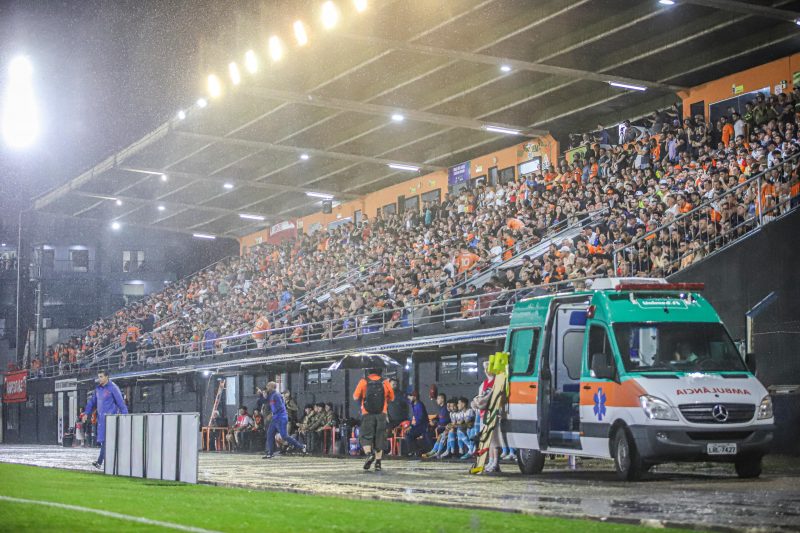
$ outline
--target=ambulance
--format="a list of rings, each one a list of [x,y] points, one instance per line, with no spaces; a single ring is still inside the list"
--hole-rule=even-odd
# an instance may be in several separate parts
[[[751,478],[760,476],[762,459],[768,450],[774,427],[772,400],[764,386],[756,379],[712,306],[699,293],[703,284],[670,283],[660,278],[607,278],[595,280],[590,290],[528,298],[516,304],[512,314],[504,351],[509,352],[507,397],[500,427],[509,445],[518,449],[518,465],[524,474],[540,473],[547,454],[561,454],[613,460],[619,478],[636,481],[654,464],[678,461],[716,461],[733,463],[739,477]]]

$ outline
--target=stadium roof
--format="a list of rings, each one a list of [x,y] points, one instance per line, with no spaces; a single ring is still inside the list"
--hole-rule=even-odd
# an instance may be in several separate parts
[[[185,119],[173,118],[140,140],[63,185],[37,198],[33,208],[63,215],[173,231],[239,237],[276,221],[320,210],[319,200],[304,193],[329,193],[344,201],[411,177],[415,173],[387,167],[395,162],[420,168],[419,174],[447,167],[548,131],[578,131],[640,115],[674,102],[676,92],[789,54],[800,48],[796,1],[748,2],[725,0],[680,0],[666,6],[655,0],[556,0],[545,2],[522,0],[455,0],[444,2],[386,0],[372,3],[366,13],[345,12],[338,27],[323,35],[318,34],[302,49],[289,45],[281,62],[275,64],[259,49],[260,70],[203,107],[191,106]],[[519,136],[487,131],[487,125],[520,131]],[[644,91],[628,90],[609,85],[611,81],[648,88]]]

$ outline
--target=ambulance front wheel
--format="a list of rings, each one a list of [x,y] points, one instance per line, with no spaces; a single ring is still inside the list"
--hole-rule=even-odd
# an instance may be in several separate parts
[[[639,480],[648,469],[648,465],[646,465],[639,455],[632,437],[625,427],[620,427],[615,433],[613,442],[614,444],[613,452],[614,462],[617,474],[620,479],[628,481],[634,481]]]
[[[520,471],[524,474],[529,475],[539,474],[543,469],[545,458],[544,454],[537,450],[525,449],[518,449],[517,454],[517,460]]]
[[[761,475],[762,469],[762,456],[751,456],[738,459],[735,463],[735,469],[739,478],[757,478]]]

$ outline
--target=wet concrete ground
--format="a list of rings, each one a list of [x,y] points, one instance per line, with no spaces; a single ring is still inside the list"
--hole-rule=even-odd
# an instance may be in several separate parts
[[[532,477],[522,476],[514,463],[505,464],[502,474],[494,476],[470,476],[466,463],[384,459],[384,472],[362,472],[362,461],[350,459],[288,456],[263,461],[258,454],[200,453],[199,478],[204,483],[268,490],[280,490],[342,496],[494,509],[539,514],[637,522],[655,525],[678,525],[703,529],[764,530],[800,530],[800,458],[767,456],[763,476],[756,480],[739,480],[730,465],[701,464],[659,465],[643,482],[627,483],[616,480],[609,461],[582,461],[576,470],[570,470],[564,461],[549,461],[543,474]],[[0,461],[82,470],[94,470],[89,463],[96,458],[96,450],[59,448],[55,446],[6,446],[0,446]]]

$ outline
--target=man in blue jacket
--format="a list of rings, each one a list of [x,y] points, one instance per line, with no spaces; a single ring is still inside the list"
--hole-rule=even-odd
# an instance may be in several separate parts
[[[110,381],[109,373],[105,370],[99,370],[97,376],[97,380],[98,384],[94,391],[94,395],[90,397],[83,412],[82,420],[85,422],[89,414],[96,408],[97,410],[97,436],[96,441],[101,444],[98,460],[92,463],[98,469],[102,468],[105,456],[105,432],[106,426],[105,415],[127,414],[128,410],[121,393],[117,385]]]
[[[288,415],[283,397],[277,390],[277,382],[267,382],[265,394],[260,397],[257,403],[257,409],[260,409],[263,403],[267,403],[270,407],[272,415],[266,434],[266,455],[263,456],[264,459],[269,459],[274,457],[274,452],[275,434],[279,433],[283,441],[301,450],[303,454],[307,453],[305,446],[289,435],[287,431]]]
[[[405,437],[406,448],[409,452],[408,455],[414,455],[413,447],[417,439],[421,437],[423,441],[422,445],[423,449],[418,453],[427,452],[432,446],[428,430],[429,421],[427,410],[423,402],[419,400],[419,395],[416,390],[412,390],[407,396],[408,402],[412,411],[412,423]]]

